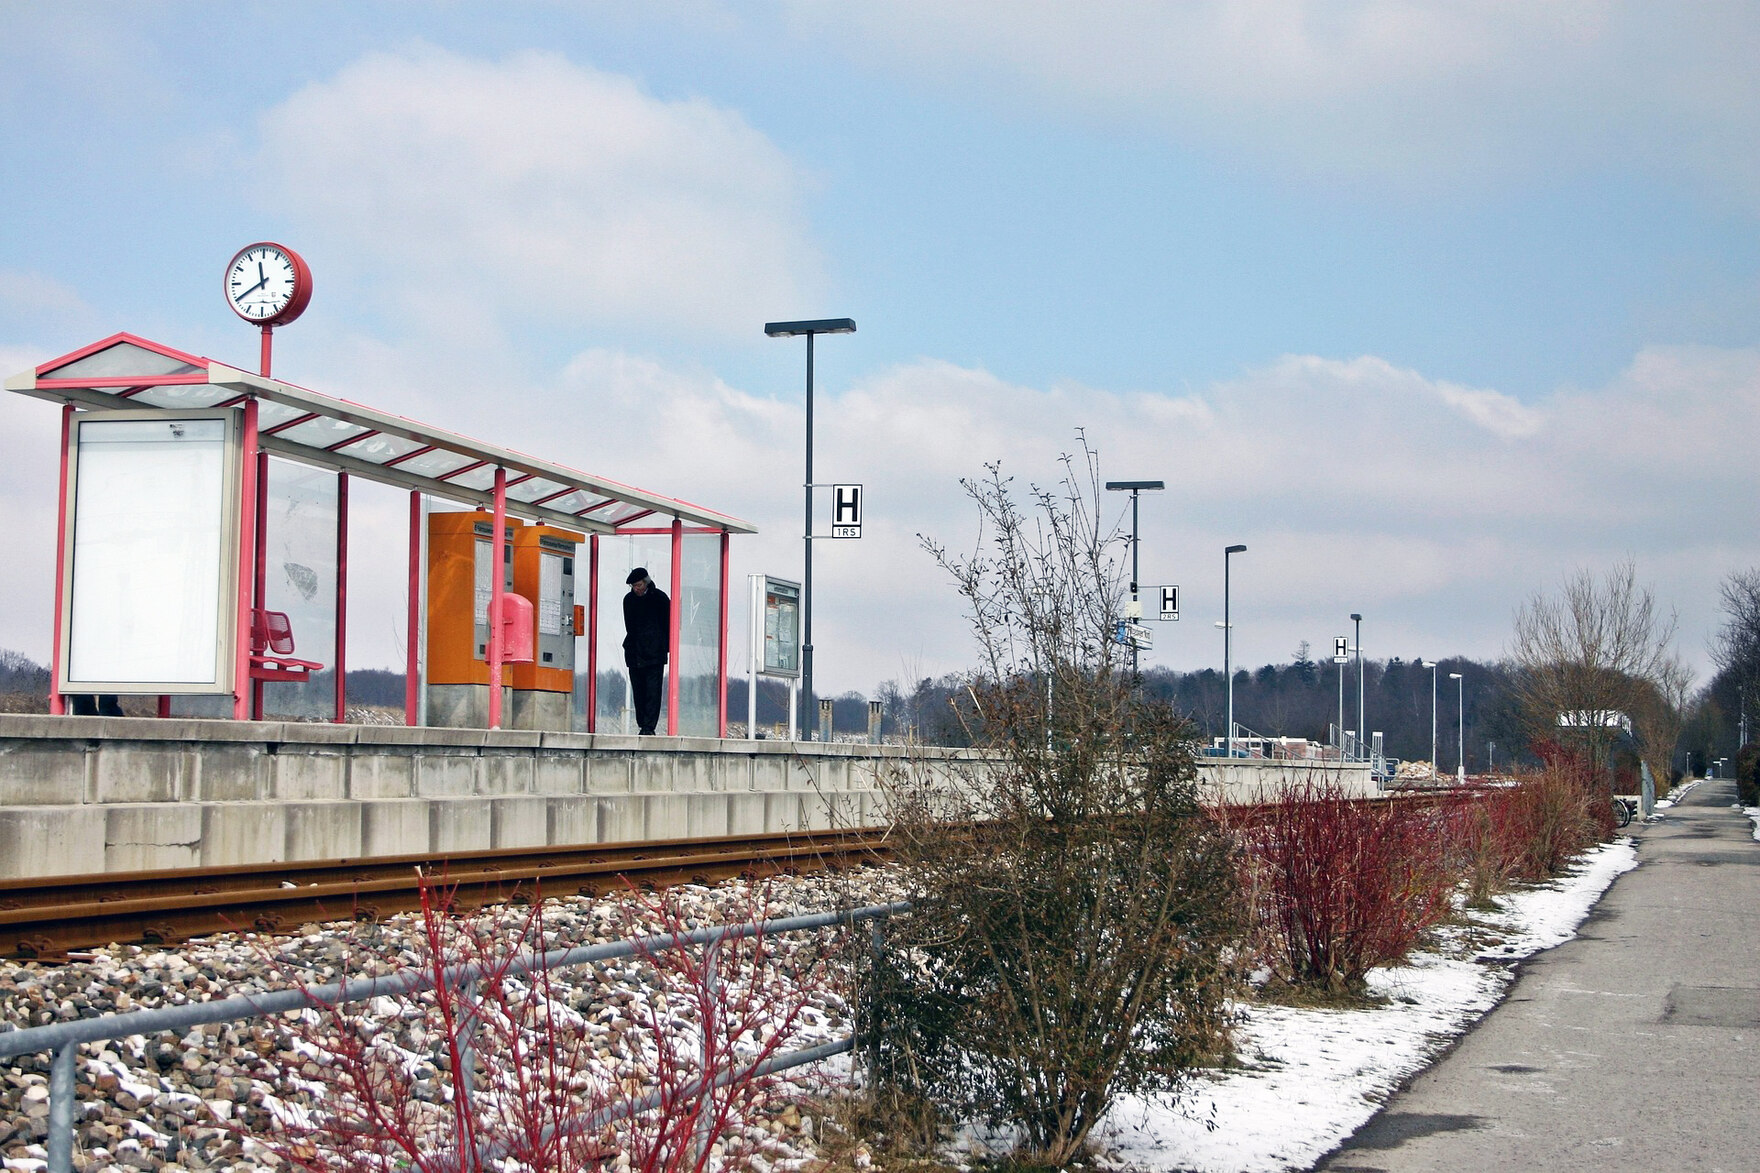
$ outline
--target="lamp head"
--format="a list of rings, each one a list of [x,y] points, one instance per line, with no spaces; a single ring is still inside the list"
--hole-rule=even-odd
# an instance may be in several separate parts
[[[1362,618],[1362,615],[1357,613],[1353,613],[1349,616],[1352,621],[1361,622]]]
[[[1138,480],[1136,481],[1109,481],[1105,483],[1105,490],[1112,491],[1164,490],[1165,486],[1163,481],[1157,480]]]
[[[1244,544],[1236,544],[1225,547],[1225,555],[1230,555],[1236,553],[1245,552],[1247,548]]]
[[[815,334],[844,334],[856,332],[856,325],[851,318],[808,320],[799,321],[766,323],[764,332],[770,337],[790,337]]]
[[[1459,680],[1463,679],[1463,675],[1459,673],[1450,673],[1448,678]]]

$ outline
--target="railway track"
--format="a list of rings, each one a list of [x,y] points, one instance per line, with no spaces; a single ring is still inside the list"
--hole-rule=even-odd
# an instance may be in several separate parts
[[[0,957],[63,960],[69,952],[118,942],[166,944],[223,931],[291,932],[311,922],[377,919],[420,908],[420,869],[461,908],[558,895],[597,895],[627,884],[655,887],[859,864],[885,858],[887,849],[883,830],[767,834],[735,838],[705,838],[494,851],[90,875],[0,881]]]

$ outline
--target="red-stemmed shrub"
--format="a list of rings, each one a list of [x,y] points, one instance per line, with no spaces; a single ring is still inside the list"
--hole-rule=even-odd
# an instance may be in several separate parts
[[[1361,800],[1347,798],[1335,782],[1317,777],[1285,789],[1276,802],[1261,807],[1241,822],[1247,885],[1254,895],[1261,934],[1269,949],[1274,973],[1289,984],[1333,995],[1360,993],[1369,968],[1403,959],[1424,930],[1449,915],[1456,876],[1443,849],[1442,818],[1434,806],[1401,799]]]
[[[744,1128],[781,1095],[780,1076],[754,1073],[763,1061],[806,1044],[814,995],[827,989],[832,946],[812,938],[793,945],[760,933],[721,941],[708,952],[695,943],[571,969],[517,964],[519,956],[591,943],[561,939],[545,922],[542,901],[455,916],[449,889],[424,883],[420,946],[393,971],[419,967],[431,987],[412,997],[333,1004],[302,1012],[263,1073],[278,1091],[248,1116],[273,1122],[273,1132],[255,1138],[290,1166],[316,1173],[349,1171],[447,1173],[607,1170],[664,1173],[752,1167],[760,1149],[743,1141]],[[694,930],[676,893],[631,894],[614,921],[624,935],[682,939]],[[768,902],[756,891],[727,909],[733,922],[765,920]],[[462,987],[444,976],[461,965],[474,968],[475,980]],[[366,952],[343,963],[365,969]]]
[[[1606,781],[1597,785],[1594,774],[1580,755],[1551,742],[1538,746],[1542,768],[1518,774],[1506,784],[1456,793],[1447,810],[1448,843],[1466,882],[1469,903],[1481,906],[1514,881],[1538,882],[1561,874],[1573,858],[1609,835],[1613,829]]]

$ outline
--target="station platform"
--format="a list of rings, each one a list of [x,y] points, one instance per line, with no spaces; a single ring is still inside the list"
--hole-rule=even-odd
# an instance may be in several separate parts
[[[0,879],[446,852],[857,827],[881,821],[880,777],[906,755],[904,747],[420,727],[175,719],[0,715]],[[957,766],[969,751],[916,749]]]
[[[934,747],[285,722],[0,714],[0,879],[426,854],[884,826],[886,778],[909,763],[979,784],[990,762],[977,751]],[[1307,773],[1286,762],[1244,761],[1201,764],[1200,784],[1208,801],[1259,802]],[[1326,772],[1349,795],[1376,795],[1367,766],[1346,766]]]

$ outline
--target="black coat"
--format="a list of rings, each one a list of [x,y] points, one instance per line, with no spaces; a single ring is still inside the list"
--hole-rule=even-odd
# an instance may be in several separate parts
[[[667,663],[670,643],[670,600],[666,593],[651,582],[645,593],[639,596],[632,590],[623,597],[623,608],[626,636],[623,642],[626,665],[633,668]]]

